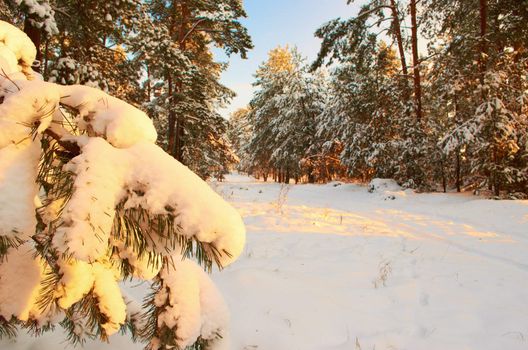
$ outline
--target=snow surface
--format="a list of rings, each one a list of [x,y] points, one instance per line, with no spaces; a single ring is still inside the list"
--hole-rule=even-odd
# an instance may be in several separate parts
[[[366,186],[336,183],[324,185],[284,185],[260,182],[243,176],[232,175],[223,183],[213,184],[219,192],[241,212],[248,229],[248,244],[239,260],[221,272],[213,274],[213,280],[225,297],[231,312],[231,350],[265,350],[318,349],[322,350],[381,349],[451,350],[462,349],[494,350],[499,349],[518,350],[528,348],[528,201],[494,201],[463,194],[415,194],[406,190],[393,200],[386,200],[386,196],[368,192]],[[55,333],[36,339],[21,335],[17,341],[2,341],[0,348],[16,350],[57,349],[67,348],[63,334]],[[91,342],[83,348],[93,350],[122,350],[142,349],[142,344],[134,344],[126,337],[114,335],[109,345]],[[142,295],[146,285],[128,286],[128,294],[136,298]]]
[[[78,110],[79,114],[76,121],[78,126],[83,130],[87,130],[90,136],[103,136],[114,146],[120,148],[129,147],[139,142],[146,142],[155,143],[157,136],[156,131],[152,121],[144,112],[123,101],[109,95],[98,89],[86,86],[80,85],[61,86],[53,84],[49,85],[60,89],[62,97],[61,102]]]

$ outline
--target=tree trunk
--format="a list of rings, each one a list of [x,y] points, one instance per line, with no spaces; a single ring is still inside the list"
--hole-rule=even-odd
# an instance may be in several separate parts
[[[147,102],[150,102],[151,100],[151,81],[150,68],[148,63],[146,64],[147,82]]]
[[[174,95],[183,91],[183,83],[180,81],[172,82],[172,77],[169,71],[168,76],[169,99],[170,98],[169,110],[168,153],[174,157],[177,160],[183,163],[183,147],[184,125],[184,116],[176,114],[174,107],[177,102]],[[172,9],[173,11],[171,20],[170,31],[171,37],[177,40],[181,51],[186,51],[185,35],[187,30],[190,13],[186,4],[185,1],[172,0]],[[177,18],[181,15],[182,17],[181,23],[177,24]],[[179,11],[178,9],[177,4],[181,5]]]
[[[447,192],[447,181],[445,165],[445,160],[443,156],[440,164],[441,168],[442,184],[444,194],[445,193]]]
[[[456,152],[455,176],[456,180],[456,186],[457,192],[461,192],[462,179],[461,178],[461,157],[460,153],[461,151],[460,147],[457,147]],[[459,106],[458,97],[456,93],[455,93],[453,97],[454,98],[455,114],[455,118],[456,126],[458,127],[461,123],[461,118],[459,114]]]
[[[422,107],[422,101],[421,82],[419,62],[418,43],[418,28],[417,21],[416,0],[410,0],[411,26],[412,24],[411,33],[413,64],[414,95],[416,116],[417,120],[421,121],[423,116]]]
[[[479,79],[481,87],[485,86],[485,79],[487,68],[487,45],[486,41],[487,29],[488,5],[487,0],[479,0],[479,10],[480,32],[480,40],[478,60],[479,64]],[[490,171],[488,185],[489,190],[494,188],[494,192],[497,196],[499,193],[497,176],[495,171]],[[495,155],[495,150],[493,146],[490,156],[491,163],[499,162]],[[481,104],[486,100],[487,92],[482,88],[481,91]]]
[[[494,176],[494,181],[495,179],[494,186],[494,195],[497,197],[501,196],[500,195],[500,181],[498,176]]]
[[[45,44],[44,61],[44,66],[42,72],[44,80],[47,81],[48,77],[48,66],[49,48],[49,38],[46,38]]]
[[[457,192],[461,193],[461,165],[460,148],[457,148],[456,153],[456,165],[455,169],[456,175],[456,186]]]
[[[176,134],[175,130],[176,118],[175,113],[172,107],[173,99],[173,88],[172,79],[170,73],[168,73],[167,81],[168,83],[169,107],[168,124],[168,144],[167,151],[170,155],[174,157],[175,144],[176,140]]]
[[[186,34],[189,29],[189,25],[190,12],[186,3],[186,1],[180,1],[180,12],[182,19],[178,32],[178,39],[180,51],[185,52],[186,50]],[[184,116],[180,113],[177,117],[176,121],[175,142],[174,157],[179,161],[183,163],[183,154],[185,127],[185,120]],[[181,81],[177,81],[176,88],[178,93],[182,93],[183,89],[183,84]]]
[[[405,49],[403,44],[403,40],[401,31],[400,20],[396,0],[390,0],[390,6],[393,18],[394,27],[395,35],[397,41],[400,58],[402,69],[402,71],[407,79],[408,74],[407,63],[406,65]]]
[[[174,152],[173,154],[174,158],[183,163],[183,147],[184,139],[183,141],[184,133],[184,125],[185,121],[183,115],[179,114],[176,119],[175,141],[175,145]],[[178,84],[178,91],[181,91],[181,84]]]
[[[487,24],[487,17],[488,7],[487,0],[480,0],[480,43],[479,62],[480,76],[479,74],[481,86],[483,86],[485,78],[486,70],[487,44],[486,45]],[[484,91],[482,94],[482,100],[485,101]]]
[[[307,174],[308,182],[309,183],[311,184],[315,182],[315,178],[313,174],[314,170],[313,166],[311,165],[310,165],[307,170]]]

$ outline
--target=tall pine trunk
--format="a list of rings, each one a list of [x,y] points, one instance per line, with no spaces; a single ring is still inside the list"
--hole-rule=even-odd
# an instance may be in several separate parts
[[[169,103],[170,108],[168,118],[168,143],[167,152],[174,157],[174,153],[176,136],[176,130],[175,126],[176,122],[176,117],[175,112],[173,108],[174,99],[173,97],[174,93],[173,88],[172,78],[169,71],[167,78],[168,87]]]
[[[486,43],[487,25],[487,13],[488,11],[487,0],[480,0],[480,7],[479,11],[480,15],[480,29],[479,66],[480,71],[479,78],[482,87],[484,84],[486,69],[487,45]],[[485,101],[485,95],[483,90],[482,96],[482,100]]]
[[[486,42],[487,28],[488,22],[487,18],[488,14],[488,0],[479,0],[479,9],[480,31],[479,56],[479,79],[481,87],[485,86],[485,78],[487,70],[487,54],[488,46]],[[498,176],[495,170],[490,170],[488,184],[489,189],[492,189],[495,195],[499,197],[500,191],[500,185]],[[491,164],[499,163],[499,161],[493,141],[489,156]],[[482,87],[481,91],[481,103],[485,102],[487,97],[487,93]]]
[[[461,170],[461,148],[459,145],[456,149],[455,168],[455,183],[457,192],[461,192],[462,181]],[[455,114],[455,118],[456,126],[458,127],[461,123],[461,119],[459,108],[459,102],[457,94],[455,93],[453,97],[454,99]]]
[[[456,184],[456,188],[457,192],[461,192],[462,179],[461,176],[461,152],[460,147],[457,147],[456,152],[456,159],[455,170]]]
[[[187,48],[186,41],[186,36],[189,29],[190,12],[188,7],[186,1],[180,1],[180,8],[182,19],[180,27],[178,33],[178,37],[179,47],[182,52],[185,52]],[[176,121],[175,142],[175,146],[173,156],[179,161],[183,163],[184,133],[185,135],[185,120],[184,116],[180,113],[177,117]],[[182,93],[184,88],[183,84],[180,80],[177,84],[177,92]]]
[[[418,28],[417,19],[416,0],[411,0],[410,2],[411,24],[412,28],[411,29],[412,52],[413,62],[413,70],[414,92],[415,107],[416,117],[418,121],[421,121],[423,116],[422,105],[422,99],[421,82],[419,62],[418,43]]]
[[[394,32],[396,39],[398,47],[400,58],[403,73],[406,78],[408,77],[408,71],[406,61],[405,53],[405,49],[403,43],[403,39],[401,31],[400,19],[398,10],[396,0],[390,0],[390,6],[393,18]]]
[[[174,99],[175,94],[181,93],[183,90],[183,83],[180,81],[172,82],[171,71],[168,74],[168,85],[170,104],[168,123],[168,153],[181,162],[183,162],[183,147],[184,125],[184,115],[176,115],[174,108],[174,104],[178,102]],[[182,52],[186,50],[185,36],[187,30],[190,13],[186,4],[185,1],[172,0],[172,23],[170,27],[170,35],[178,41],[179,47]],[[177,17],[181,15],[181,22],[177,24]],[[177,7],[178,3],[180,6],[180,11]]]

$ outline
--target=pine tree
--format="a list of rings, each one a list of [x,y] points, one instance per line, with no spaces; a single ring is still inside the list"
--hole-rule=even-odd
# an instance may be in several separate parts
[[[248,173],[263,177],[265,181],[272,172],[276,174],[277,178],[282,176],[281,169],[276,169],[271,160],[272,155],[275,149],[274,144],[274,139],[273,120],[280,112],[275,102],[274,96],[281,94],[285,78],[289,71],[293,71],[292,55],[288,48],[282,48],[280,47],[270,51],[268,61],[261,65],[256,75],[257,79],[254,85],[259,87],[250,104],[251,111],[248,118],[252,131],[252,136],[246,148],[249,156],[247,171]]]
[[[332,96],[330,106],[320,118],[320,134],[325,135],[329,143],[337,135],[338,142],[342,144],[341,161],[348,167],[350,176],[360,177],[366,180],[374,176],[381,177],[392,177],[409,187],[426,187],[427,183],[424,171],[425,156],[430,142],[427,129],[422,126],[421,87],[417,50],[413,50],[413,63],[414,99],[410,100],[411,87],[404,47],[407,41],[401,25],[405,20],[400,2],[373,0],[362,6],[357,16],[346,20],[335,19],[317,29],[316,36],[323,40],[319,54],[312,67],[317,68],[324,64],[334,66]],[[379,35],[384,32],[390,33],[398,48],[399,58],[392,48],[379,40]],[[411,40],[415,45],[417,40]]]
[[[449,106],[447,112],[451,120],[446,126],[440,144],[447,156],[454,155],[457,187],[461,187],[460,172],[461,157],[466,169],[466,185],[479,189],[487,185],[497,197],[503,189],[510,193],[527,191],[526,168],[526,111],[524,107],[526,59],[525,48],[527,44],[525,37],[526,29],[520,22],[528,17],[528,13],[515,2],[482,1],[468,2],[454,0],[445,3],[431,2],[426,3],[430,17],[427,21],[439,24],[431,27],[430,38],[439,37],[443,41],[435,47],[435,75],[431,77],[435,104]],[[447,93],[437,93],[443,89]]]
[[[78,83],[98,87],[137,104],[129,92],[137,91],[138,69],[131,66],[125,51],[126,39],[136,22],[140,4],[139,0],[110,2],[91,0],[81,2],[68,0],[29,0],[25,1],[7,0],[7,6],[14,15],[8,21],[23,28],[37,48],[37,54],[34,68],[47,79],[64,84]],[[127,91],[126,86],[135,85]]]
[[[231,114],[228,124],[227,136],[233,150],[237,157],[237,163],[238,161],[237,169],[241,171],[248,168],[248,164],[245,163],[249,160],[249,156],[247,153],[246,147],[251,137],[251,126],[249,123],[248,117],[250,112],[250,107],[240,108]]]
[[[216,112],[217,108],[233,97],[234,93],[219,83],[220,74],[227,65],[215,62],[209,48],[212,44],[224,48],[227,54],[237,53],[244,57],[252,45],[246,29],[239,22],[239,17],[244,17],[245,13],[239,0],[220,1],[152,1],[145,6],[146,15],[142,19],[138,33],[132,41],[134,55],[146,70],[148,77],[146,84],[148,99],[145,105],[156,122],[158,129],[167,133],[161,143],[168,153],[205,177],[212,175],[222,175],[235,160],[226,140],[227,122]]]
[[[87,338],[104,340],[120,330],[130,332],[133,338],[145,342],[148,349],[227,349],[227,311],[221,297],[203,269],[225,266],[236,260],[243,248],[245,233],[241,217],[198,177],[154,144],[157,135],[151,119],[134,107],[97,89],[81,85],[65,86],[40,81],[30,68],[37,51],[25,34],[7,23],[0,22],[1,69],[0,140],[0,302],[0,336],[14,337],[20,327],[38,334],[52,330],[57,323],[64,328],[71,343],[81,343]],[[144,307],[138,306],[124,295],[118,282],[132,278],[151,282],[151,293],[145,297]]]
[[[81,2],[69,0],[59,0],[56,5],[61,11],[55,13],[59,33],[46,41],[44,47],[45,57],[43,73],[45,79],[61,84],[81,84],[99,88],[136,105],[139,101],[133,95],[133,91],[137,91],[139,86],[140,71],[135,63],[129,59],[126,49],[128,44],[128,37],[135,29],[140,13],[141,2],[136,0],[111,2],[99,0],[90,0]]]
[[[13,23],[29,28],[28,33],[41,53],[36,62],[42,66],[41,72],[46,80],[61,84],[81,84],[98,88],[148,111],[160,133],[167,135],[158,142],[169,153],[205,178],[212,176],[222,176],[236,160],[226,140],[227,122],[217,113],[217,109],[233,97],[234,93],[219,83],[220,74],[226,68],[226,64],[214,62],[210,49],[212,45],[222,47],[228,55],[234,53],[245,57],[252,44],[246,29],[239,23],[239,18],[246,15],[239,0],[211,1],[153,1],[145,2],[137,0],[110,2],[98,0],[81,1],[59,0],[33,0],[20,2],[9,0],[5,11],[16,12]],[[35,13],[43,17],[35,18]]]
[[[316,178],[323,181],[330,179],[331,175],[326,165],[325,158],[315,137],[317,116],[322,112],[326,101],[326,81],[321,72],[311,74],[296,49],[279,47],[269,52],[269,59],[261,65],[256,75],[257,79],[255,85],[258,89],[250,104],[251,108],[247,118],[252,130],[252,135],[244,149],[246,158],[242,163],[248,171],[258,175],[262,175],[266,180],[269,175],[274,175],[275,180],[288,183],[290,179],[295,179],[297,183],[306,177],[310,182],[314,182]]]

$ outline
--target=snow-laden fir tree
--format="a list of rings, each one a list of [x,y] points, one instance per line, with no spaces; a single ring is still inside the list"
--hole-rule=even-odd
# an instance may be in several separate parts
[[[44,67],[42,72],[49,81],[65,85],[70,84],[80,84],[97,87],[127,101],[139,103],[137,92],[141,74],[137,63],[127,57],[126,49],[129,35],[135,28],[140,14],[141,2],[137,0],[118,1],[90,0],[84,1],[58,0],[55,5],[60,11],[54,12],[59,32],[43,45],[45,60],[41,63]]]
[[[309,183],[316,180],[325,181],[331,177],[326,166],[325,158],[319,150],[319,146],[315,138],[315,128],[317,116],[323,111],[326,100],[326,83],[323,72],[310,73],[296,49],[279,47],[269,52],[269,59],[261,65],[257,72],[255,85],[258,89],[254,95],[247,118],[252,129],[252,135],[243,149],[248,159],[243,161],[248,171],[261,175],[266,178],[270,174],[275,176],[280,181],[289,182],[290,179],[301,180],[304,176]]]
[[[476,2],[451,0],[443,2],[425,1],[427,15],[425,19],[432,24],[426,34],[430,37],[434,68],[431,72],[431,111],[437,121],[446,120],[443,130],[439,127],[439,145],[446,158],[450,158],[458,189],[465,185],[477,189],[488,187],[498,197],[503,189],[514,197],[524,197],[528,191],[528,144],[526,98],[528,59],[526,49],[528,45],[526,21],[528,17],[528,9],[517,1],[501,1],[483,0]]]
[[[82,1],[60,0],[6,0],[7,5],[13,13],[13,17],[5,19],[25,30],[37,49],[35,67],[45,78],[60,84],[82,84],[98,87],[128,101],[136,101],[134,94],[137,89],[139,76],[137,66],[133,66],[133,61],[127,59],[124,48],[127,42],[126,38],[134,27],[137,21],[141,2],[135,0],[125,1],[118,0],[114,1],[88,0]]]
[[[367,181],[373,177],[393,178],[412,187],[423,184],[423,173],[419,163],[423,161],[424,150],[427,140],[413,112],[413,106],[410,100],[408,79],[401,75],[401,64],[394,51],[370,31],[368,23],[357,20],[343,33],[340,41],[335,42],[334,53],[329,56],[328,61],[336,59],[341,63],[332,69],[330,101],[318,120],[317,135],[328,143],[337,141],[344,146],[340,158],[343,164],[348,167],[350,176]],[[326,33],[329,37],[334,34]]]
[[[228,124],[227,136],[233,150],[237,157],[237,164],[236,166],[239,171],[244,171],[249,168],[249,164],[246,163],[250,160],[245,147],[249,141],[252,135],[251,128],[248,118],[250,111],[250,107],[240,108],[231,114]]]
[[[143,65],[149,78],[147,89],[154,92],[146,102],[151,116],[155,119],[159,130],[163,130],[165,134],[162,143],[167,152],[204,177],[223,174],[236,159],[230,150],[225,134],[228,124],[217,112],[219,106],[224,104],[234,96],[233,92],[219,82],[221,72],[226,68],[226,64],[215,62],[211,50],[212,45],[221,48],[227,54],[240,54],[244,59],[252,44],[246,28],[240,23],[240,18],[247,16],[240,0],[203,1],[189,0],[175,1],[163,1],[155,0],[147,3],[145,7],[146,14],[136,37],[131,40],[134,54]]]
[[[105,340],[120,330],[129,332],[133,338],[146,342],[147,349],[228,349],[227,310],[222,298],[204,270],[228,265],[238,257],[244,246],[245,230],[239,214],[192,172],[155,145],[156,133],[151,120],[141,111],[99,90],[81,85],[65,86],[40,81],[30,68],[36,49],[25,34],[7,23],[0,22],[1,103],[0,108],[0,337],[14,337],[20,327],[38,334],[59,325],[64,328],[70,341],[77,343],[89,338]],[[151,281],[151,293],[146,296],[142,307],[127,297],[119,282],[129,278]]]

